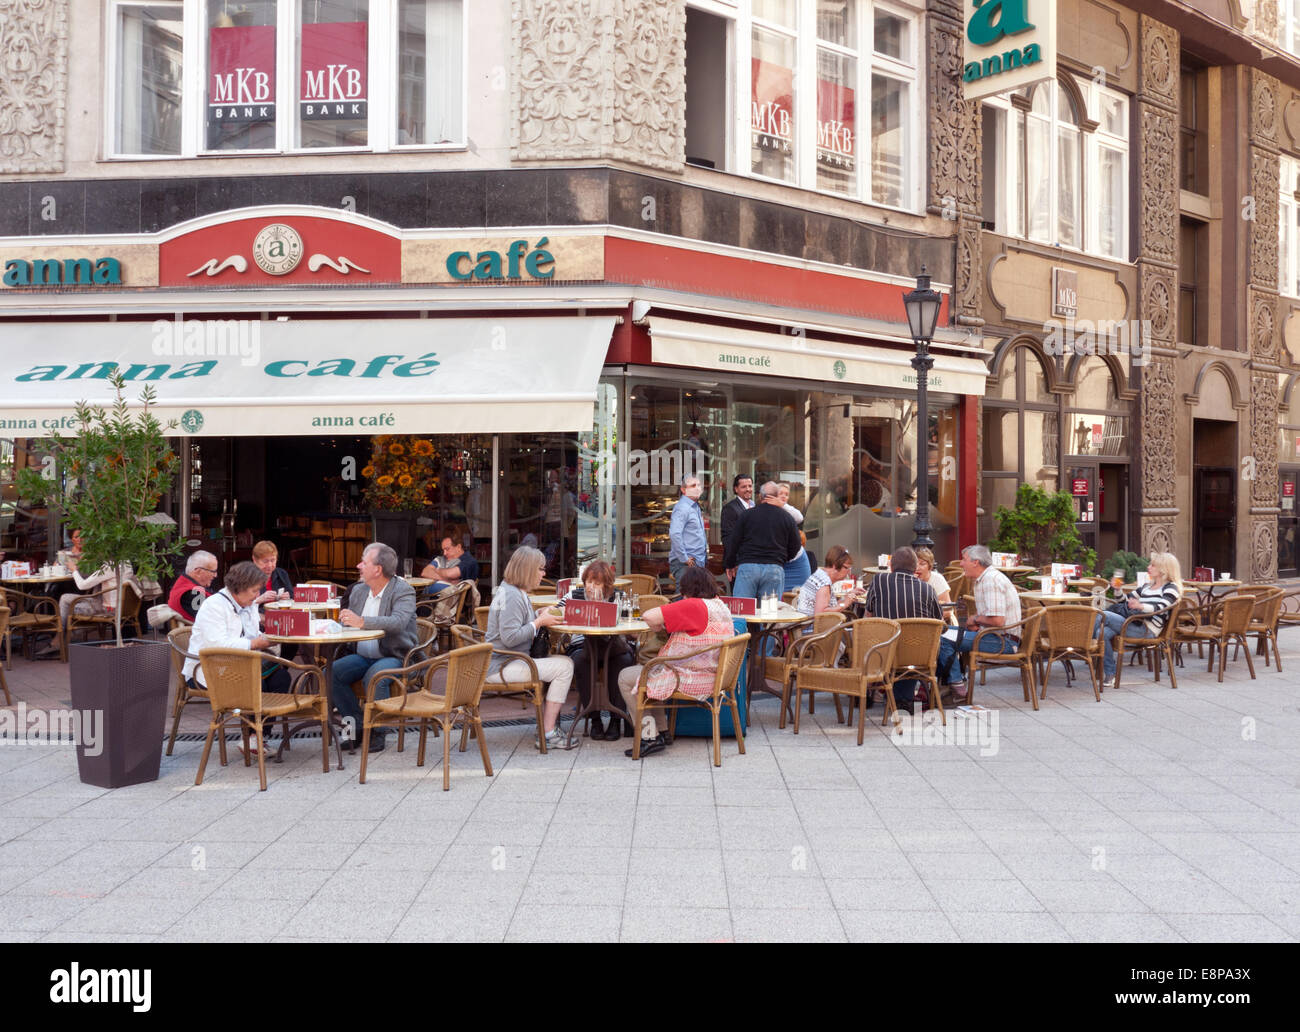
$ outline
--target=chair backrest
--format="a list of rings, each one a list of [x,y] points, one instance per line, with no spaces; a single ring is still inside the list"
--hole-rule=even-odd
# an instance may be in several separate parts
[[[844,623],[846,618],[843,613],[837,612],[833,613],[829,612],[824,612],[813,617],[812,633],[821,633],[827,631]]]
[[[1222,600],[1219,604],[1221,608],[1219,618],[1219,625],[1226,634],[1244,634],[1248,627],[1255,609],[1255,597],[1251,595],[1232,595]]]
[[[905,618],[898,621],[900,632],[895,663],[896,668],[910,667],[921,669],[932,669],[935,665],[942,633],[946,626],[942,621],[922,618]]]
[[[1254,596],[1255,604],[1251,620],[1261,622],[1272,627],[1277,621],[1281,611],[1281,603],[1286,590],[1276,585],[1255,584],[1244,586],[1233,594],[1248,595]]]
[[[453,645],[453,649],[460,648],[482,643],[484,639],[485,630],[473,626],[462,624],[455,624],[450,629],[450,634]]]
[[[1042,622],[1042,633],[1046,639],[1047,646],[1054,651],[1071,648],[1081,651],[1094,651],[1099,640],[1095,629],[1099,621],[1098,612],[1090,605],[1062,604],[1045,607],[1038,617]]]
[[[167,636],[171,649],[171,662],[179,684],[184,684],[183,669],[191,638],[192,626],[183,626],[170,631]]]
[[[902,630],[897,621],[881,618],[863,618],[852,622],[850,626],[851,642],[851,658],[853,669],[873,680],[878,680],[894,668],[897,658],[897,644]]]
[[[661,607],[668,604],[668,597],[660,594],[643,594],[639,596],[640,609],[643,616],[649,610]]]
[[[800,592],[798,589],[783,592],[781,597],[783,602],[793,606],[797,599]]]
[[[1143,640],[1162,646],[1172,639],[1177,624],[1184,610],[1193,607],[1188,599],[1183,598],[1178,600],[1165,610],[1156,610],[1155,613],[1161,613],[1166,616],[1165,622],[1159,633],[1150,639],[1126,639],[1125,645],[1129,648],[1141,648]]]
[[[657,578],[648,574],[625,574],[623,578],[630,582],[627,591],[638,595],[653,594],[657,592]]]
[[[445,692],[448,706],[452,708],[463,706],[477,706],[483,689],[493,650],[491,644],[481,643],[458,648],[449,653],[447,659],[447,678]]]
[[[976,613],[976,604],[973,594],[964,594],[961,596],[962,610],[967,617],[973,617]]]
[[[7,606],[0,605],[0,637],[7,633],[8,629],[10,611]]]
[[[474,609],[474,618],[480,632],[486,633],[490,609],[490,605],[485,606],[479,606]]]
[[[198,653],[213,711],[234,709],[259,710],[261,703],[261,654],[247,649],[204,648]]]
[[[140,595],[130,582],[123,585],[121,615],[121,619],[124,623],[128,621],[138,621],[139,612],[142,600]]]
[[[747,633],[726,639],[718,645],[719,654],[717,668],[715,672],[715,693],[734,690],[751,635]]]

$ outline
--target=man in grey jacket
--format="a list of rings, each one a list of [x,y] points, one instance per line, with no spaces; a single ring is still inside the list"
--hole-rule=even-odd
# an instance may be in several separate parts
[[[354,654],[341,657],[333,663],[331,689],[332,699],[352,737],[351,747],[361,738],[363,711],[350,686],[357,680],[367,683],[372,675],[383,670],[400,667],[408,651],[417,644],[416,597],[414,589],[396,574],[398,557],[392,548],[382,543],[372,543],[366,546],[358,566],[361,581],[349,591],[346,608],[341,611],[339,621],[344,627],[385,631],[382,638],[358,643]],[[370,752],[380,751],[385,747],[386,731],[371,734]],[[389,681],[376,686],[376,698],[387,698],[390,693]]]

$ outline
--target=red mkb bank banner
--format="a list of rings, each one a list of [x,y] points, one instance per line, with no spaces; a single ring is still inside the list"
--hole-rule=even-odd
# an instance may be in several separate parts
[[[274,26],[211,27],[209,46],[209,121],[226,123],[275,121],[275,73],[276,39]]]
[[[303,25],[301,42],[302,68],[300,84],[300,115],[305,120],[332,120],[366,118],[367,107],[368,72],[367,51],[367,24],[363,22],[335,22]]]

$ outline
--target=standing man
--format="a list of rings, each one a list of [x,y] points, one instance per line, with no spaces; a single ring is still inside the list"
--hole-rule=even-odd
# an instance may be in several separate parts
[[[868,616],[895,620],[917,618],[942,620],[942,613],[933,589],[916,576],[917,554],[909,545],[896,549],[891,558],[891,570],[874,576],[866,594],[865,607]],[[911,710],[918,682],[915,678],[894,683],[893,691],[896,708]],[[941,645],[941,654],[947,655]]]
[[[436,581],[426,589],[426,594],[434,594],[441,591],[445,588],[466,581],[477,581],[479,574],[477,561],[467,553],[462,543],[448,535],[441,539],[442,560],[440,564],[431,563],[422,570],[421,576]]]
[[[354,749],[361,738],[363,711],[350,686],[357,680],[366,685],[372,675],[383,670],[400,667],[407,652],[418,643],[415,590],[396,574],[397,555],[390,546],[378,542],[367,545],[357,566],[361,581],[352,587],[338,621],[346,627],[385,631],[382,638],[358,642],[355,653],[336,659],[332,669],[331,695],[335,706],[345,721],[351,721],[352,741],[344,746]],[[381,751],[385,746],[386,730],[371,735],[370,752]],[[377,685],[376,699],[390,697],[390,682]]]
[[[754,490],[752,477],[742,473],[733,477],[733,489],[735,497],[724,506],[721,513],[721,540],[725,552],[729,539],[742,515],[754,506],[753,495]]]
[[[680,585],[681,575],[687,568],[698,567],[707,570],[707,540],[701,507],[698,502],[703,492],[702,482],[698,476],[687,476],[681,481],[679,498],[672,511],[669,530],[670,542],[669,566],[675,582]]]
[[[940,678],[946,678],[954,656],[960,652],[970,652],[977,634],[981,629],[1005,627],[1020,624],[1022,616],[1018,593],[1007,577],[992,566],[991,552],[984,545],[971,545],[962,550],[961,564],[963,572],[972,584],[976,613],[968,617],[964,631],[955,646],[940,650]],[[987,634],[981,642],[980,652],[1009,653],[1018,651],[1020,643],[1018,633]],[[954,698],[960,700],[966,697],[966,686],[959,673],[958,680],[949,682]]]
[[[781,595],[784,582],[784,566],[796,556],[802,547],[795,521],[784,509],[778,486],[769,480],[760,488],[760,503],[743,514],[726,548],[724,562],[736,596],[760,598],[767,594]]]

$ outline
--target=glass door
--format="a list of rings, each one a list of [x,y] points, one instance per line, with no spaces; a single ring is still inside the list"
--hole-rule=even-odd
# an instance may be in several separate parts
[[[1280,503],[1278,545],[1278,576],[1283,577],[1295,577],[1300,575],[1300,519],[1297,515],[1297,496],[1300,492],[1300,467],[1280,471]]]
[[[1076,528],[1086,548],[1097,549],[1099,529],[1101,520],[1101,500],[1099,494],[1099,469],[1096,463],[1076,461],[1066,469],[1066,487],[1074,500],[1076,516]]]

